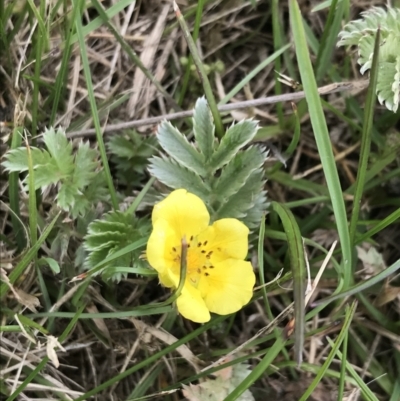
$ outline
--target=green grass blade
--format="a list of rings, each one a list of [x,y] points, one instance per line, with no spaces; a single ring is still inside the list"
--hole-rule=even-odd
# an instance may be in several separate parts
[[[279,216],[282,222],[287,239],[289,250],[290,261],[294,284],[293,285],[295,312],[295,358],[299,366],[302,361],[302,353],[304,344],[305,318],[305,296],[306,274],[306,258],[304,252],[303,242],[299,227],[292,213],[287,207],[276,202],[272,202],[272,208]]]
[[[342,329],[326,359],[316,376],[306,391],[298,401],[306,401],[308,398],[314,391],[318,384],[324,376],[326,371],[329,367],[335,355],[338,351],[341,344],[344,338],[348,332],[353,317],[357,307],[357,302],[353,302],[351,306],[347,308],[345,318]]]
[[[184,79],[183,77],[182,87],[179,94],[178,105],[182,105],[184,99],[186,94],[190,79],[192,73],[191,71],[191,67],[193,63],[193,57],[190,53],[188,60],[185,70]],[[192,35],[194,43],[198,38],[199,34],[200,26],[203,14],[204,4],[204,0],[199,0],[196,7],[196,13],[194,27]]]
[[[133,214],[142,201],[144,197],[155,181],[156,179],[155,177],[151,177],[150,179],[142,189],[138,195],[132,203],[128,208],[125,213],[127,215]]]
[[[144,360],[140,362],[135,364],[131,367],[125,371],[117,375],[93,389],[81,396],[75,399],[75,401],[81,401],[86,400],[92,396],[108,388],[114,384],[119,382],[126,377],[143,368],[155,362],[169,353],[173,351],[178,347],[197,337],[213,326],[219,324],[228,317],[225,316],[219,316],[195,330],[194,330],[184,337],[183,338],[168,346]]]
[[[34,173],[33,162],[30,147],[28,143],[26,143],[28,166],[28,171],[29,173],[28,178],[29,200],[28,204],[29,216],[30,238],[31,246],[35,246],[37,239],[37,210],[36,195],[35,186]]]
[[[214,95],[212,90],[211,85],[204,67],[203,63],[197,50],[197,48],[191,35],[188,27],[180,10],[175,1],[173,3],[177,19],[181,27],[182,31],[187,43],[194,62],[196,66],[204,91],[211,112],[213,116],[214,122],[216,129],[216,135],[220,138],[224,135],[224,130],[221,118]]]
[[[338,0],[333,0],[329,10],[327,20],[324,26],[324,31],[319,45],[316,63],[316,79],[318,83],[323,79],[329,69],[332,65],[331,61],[337,40],[337,38],[341,28],[344,9],[344,5],[343,1],[338,2]]]
[[[110,20],[136,0],[122,0],[117,2],[111,6],[107,9],[106,14]],[[90,23],[83,27],[82,31],[84,36],[85,36],[91,33],[102,26],[104,20],[100,17],[95,17]],[[71,45],[79,41],[78,33],[77,33],[72,36]]]
[[[78,14],[75,21],[79,44],[82,59],[82,63],[87,87],[89,100],[94,124],[96,132],[97,144],[98,144],[104,170],[109,190],[112,205],[114,210],[118,210],[118,201],[109,166],[102,134],[94,92],[88,56],[83,32],[81,16],[82,15]],[[74,7],[81,9],[84,3],[84,0],[74,0]]]
[[[353,279],[352,275],[353,257],[348,228],[346,212],[342,191],[331,145],[330,138],[321,103],[311,63],[300,10],[296,0],[290,0],[289,4],[291,25],[293,32],[297,58],[303,86],[304,88],[309,110],[311,122],[323,169],[325,175],[334,213],[343,254],[342,267],[342,271],[344,286],[346,289],[350,286]]]
[[[396,272],[400,267],[400,259],[399,259],[389,267],[372,277],[367,280],[363,281],[356,285],[344,291],[326,298],[318,301],[314,303],[314,305],[327,304],[335,300],[345,297],[349,296],[354,295],[378,283]]]
[[[275,51],[283,47],[283,38],[281,32],[281,27],[282,27],[280,15],[281,8],[279,8],[279,0],[272,0],[271,8],[273,36],[274,48]],[[277,107],[277,112],[279,124],[280,128],[284,126],[284,118],[283,107],[281,103],[278,103],[276,107]],[[279,79],[275,79],[275,94],[279,96],[282,92],[282,83]],[[274,64],[274,68],[276,72],[280,73],[282,66],[281,57],[277,57]]]
[[[228,103],[231,99],[233,97],[246,85],[260,72],[267,66],[275,60],[288,49],[292,45],[288,44],[276,51],[264,60],[256,67],[252,71],[246,75],[246,77],[239,82],[217,105],[222,105]]]
[[[19,172],[13,172],[9,174],[9,189],[8,187],[10,207],[12,211],[11,216],[12,228],[15,235],[18,250],[21,252],[27,245],[27,240],[24,233],[25,229],[21,220],[19,201],[19,188],[18,184],[19,180]],[[21,146],[22,141],[23,127],[16,127],[13,131],[11,145],[11,149],[15,149]]]
[[[258,378],[262,376],[275,359],[284,346],[285,342],[282,335],[277,338],[275,342],[268,350],[263,358],[260,362],[242,382],[236,387],[234,391],[227,396],[224,401],[233,401],[240,397]]]
[[[32,246],[22,259],[12,271],[9,276],[9,279],[12,285],[18,279],[29,264],[36,256],[38,251],[50,233],[59,217],[61,213],[60,211],[45,229],[40,237],[34,246]],[[8,292],[9,288],[6,283],[2,283],[0,287],[0,299]]]
[[[354,245],[358,219],[361,205],[361,201],[364,190],[365,183],[371,144],[371,136],[373,124],[374,111],[376,100],[376,88],[379,68],[378,66],[380,42],[380,30],[378,30],[376,36],[371,70],[370,75],[370,83],[368,89],[364,114],[364,120],[361,143],[360,158],[357,170],[357,176],[355,184],[353,207],[350,223],[350,240],[353,247]]]
[[[356,382],[364,396],[368,401],[379,401],[379,400],[365,383],[349,362],[346,359],[346,355],[337,350],[337,357],[341,360],[342,364],[341,365],[341,370],[343,366],[346,371],[348,371],[350,375]],[[328,337],[327,339],[330,345],[334,348],[334,342]],[[340,392],[338,396],[338,401],[340,401],[344,398],[339,398]]]
[[[67,30],[67,35],[63,43],[63,50],[61,63],[59,72],[58,72],[54,88],[54,95],[49,97],[48,101],[45,102],[44,108],[49,107],[49,101],[52,105],[52,109],[50,117],[50,126],[54,125],[55,120],[60,100],[66,88],[65,82],[67,77],[67,73],[69,68],[69,64],[72,48],[72,37],[74,29],[76,19],[79,9],[78,7],[73,7],[72,10],[71,18],[69,21],[69,26]],[[68,24],[68,19],[66,15],[64,17]]]
[[[27,0],[38,22],[39,28],[36,33],[36,38],[35,45],[36,49],[35,55],[36,59],[34,65],[34,78],[33,82],[34,84],[32,96],[32,127],[31,132],[35,142],[38,125],[39,103],[39,95],[40,79],[42,63],[42,57],[44,52],[47,47],[48,43],[48,33],[44,23],[45,16],[46,10],[46,2],[43,1],[39,3],[40,5],[40,10],[38,11],[35,5],[32,0]]]

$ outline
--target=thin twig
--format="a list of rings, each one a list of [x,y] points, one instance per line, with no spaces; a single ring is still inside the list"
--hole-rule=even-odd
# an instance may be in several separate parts
[[[278,95],[262,98],[244,101],[218,106],[218,111],[229,111],[260,106],[265,105],[298,100],[305,98],[305,91],[300,91],[300,92]],[[188,110],[186,111],[178,112],[159,116],[110,125],[104,128],[104,133],[108,133],[141,126],[156,124],[164,120],[168,121],[180,118],[192,117],[193,113],[193,110]],[[338,92],[364,89],[368,84],[368,80],[360,80],[362,81],[357,81],[329,84],[318,89],[318,92],[322,95],[330,94]],[[85,130],[70,132],[67,135],[68,138],[74,138],[95,135],[95,129],[85,129]]]

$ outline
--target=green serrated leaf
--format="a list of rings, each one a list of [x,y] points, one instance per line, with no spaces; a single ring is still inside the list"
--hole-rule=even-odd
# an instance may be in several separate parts
[[[204,162],[206,163],[211,157],[214,149],[215,139],[215,126],[213,122],[212,116],[207,103],[206,99],[203,97],[197,100],[194,110],[193,119],[193,124],[194,136],[196,140],[198,146],[205,159]]]
[[[204,200],[207,198],[208,191],[204,183],[198,175],[192,171],[180,165],[171,159],[164,156],[161,157],[154,157],[150,159],[149,171],[153,175],[160,181],[169,187],[175,189],[184,188],[188,191],[198,196]]]
[[[338,46],[347,45],[357,45],[359,57],[357,61],[361,66],[360,71],[362,75],[371,68],[374,49],[375,39],[378,29],[380,30],[379,65],[377,89],[378,101],[383,104],[390,110],[396,112],[399,104],[399,85],[400,77],[399,69],[400,18],[400,9],[388,7],[386,10],[378,7],[374,7],[362,14],[363,18],[347,24],[339,35],[340,38]]]
[[[229,163],[223,168],[220,176],[215,183],[214,190],[220,200],[228,198],[239,190],[245,183],[252,172],[260,168],[263,164],[266,158],[266,155],[259,147],[253,146],[240,153],[237,153]]]
[[[74,169],[74,162],[72,152],[72,144],[67,139],[64,131],[60,128],[56,131],[52,128],[46,130],[43,134],[43,139],[49,152],[59,171],[62,174],[68,175],[72,173]]]
[[[246,217],[248,212],[258,203],[260,203],[258,198],[263,195],[264,175],[263,170],[261,169],[255,171],[250,175],[245,184],[222,205],[217,212],[217,218],[234,217],[242,220]],[[258,222],[262,219],[260,214]]]
[[[88,142],[84,143],[81,143],[76,153],[75,160],[75,165],[79,168],[75,168],[74,171],[72,180],[74,184],[77,188],[82,188],[90,184],[93,178],[96,174],[96,171],[99,167],[97,160],[98,155],[96,150],[90,148]]]
[[[108,212],[102,219],[95,220],[88,226],[88,233],[85,237],[84,248],[87,251],[88,255],[85,261],[85,267],[89,269],[95,266],[104,260],[109,256],[114,254],[133,242],[149,235],[150,228],[150,224],[148,220],[137,219],[135,216],[129,215],[119,211]],[[105,265],[102,270],[107,277],[111,275],[106,273],[107,269],[111,267],[121,266],[130,267],[134,261],[138,261],[142,249],[124,254]],[[112,274],[112,279],[117,281],[123,277],[118,271],[116,274]]]
[[[258,129],[258,125],[256,121],[250,120],[244,120],[231,126],[227,131],[223,137],[218,148],[212,156],[210,163],[209,169],[215,171],[228,163],[238,151],[253,139]]]
[[[400,55],[397,59],[396,63],[384,62],[379,66],[380,70],[378,74],[377,89],[378,100],[381,104],[385,104],[388,109],[396,112],[399,106],[400,80]]]
[[[19,148],[11,150],[5,154],[5,161],[1,163],[7,171],[12,172],[23,172],[28,170],[28,164],[27,151],[26,147],[19,147]],[[34,169],[41,165],[49,164],[51,158],[50,154],[46,151],[33,147],[31,147],[31,151],[33,164]]]
[[[197,151],[192,144],[190,144],[185,136],[169,122],[164,121],[158,128],[157,137],[160,144],[167,154],[180,164],[183,166],[200,175],[205,174],[204,163],[204,156]]]

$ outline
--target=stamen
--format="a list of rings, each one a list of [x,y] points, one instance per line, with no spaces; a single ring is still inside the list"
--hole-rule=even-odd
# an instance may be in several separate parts
[[[201,253],[203,253],[203,254],[207,252],[204,250],[202,250]]]
[[[197,270],[197,273],[201,273],[201,269],[199,267]]]
[[[193,241],[193,237],[194,239],[193,234],[190,238],[190,241]]]
[[[203,244],[205,247],[207,245],[208,241],[206,240]]]
[[[214,268],[214,266],[212,265],[210,265],[209,268]]]
[[[197,246],[197,247],[201,247],[202,245],[202,243],[200,241]]]
[[[209,273],[205,272],[205,276],[209,276]]]
[[[176,252],[176,248],[174,247],[172,247],[172,249],[175,253]]]

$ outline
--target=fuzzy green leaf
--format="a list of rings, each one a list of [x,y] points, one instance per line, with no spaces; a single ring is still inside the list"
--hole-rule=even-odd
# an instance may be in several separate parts
[[[204,200],[207,198],[208,191],[204,183],[198,175],[192,171],[180,165],[173,160],[162,155],[162,158],[158,157],[154,157],[150,159],[151,165],[150,163],[149,169],[150,173],[156,177],[160,181],[169,187],[175,189],[184,188],[188,191],[197,195]]]
[[[28,170],[28,162],[27,151],[26,147],[21,147],[14,149],[10,150],[5,156],[5,161],[1,163],[7,171],[12,172],[23,172]],[[51,160],[50,154],[46,151],[41,150],[35,147],[31,147],[31,152],[33,164],[33,168],[35,169],[39,166],[49,164]]]
[[[400,82],[400,54],[397,58],[396,63],[384,62],[379,66],[380,70],[378,74],[377,89],[378,100],[381,104],[385,104],[388,109],[396,112],[399,106]],[[399,44],[400,47],[400,41]]]
[[[51,128],[44,132],[43,139],[49,152],[52,157],[52,161],[53,165],[57,168],[61,175],[68,175],[72,173],[74,169],[74,163],[72,151],[72,143],[67,140],[65,133],[62,129],[57,129],[59,130],[55,131]]]
[[[217,219],[228,217],[234,217],[242,220],[246,220],[247,225],[251,228],[260,223],[262,212],[266,206],[265,199],[266,201],[265,191],[263,191],[264,179],[264,174],[262,169],[258,169],[251,174],[244,185],[221,206],[217,212]],[[251,216],[251,220],[245,218],[249,215],[249,211],[257,205],[258,210],[254,210]]]
[[[362,14],[363,18],[347,24],[339,35],[340,39],[338,46],[349,45],[357,45],[359,57],[357,62],[361,65],[360,71],[362,75],[371,68],[376,34],[378,29],[380,30],[380,40],[378,81],[376,90],[379,102],[384,105],[390,110],[396,112],[399,106],[400,56],[400,9],[388,7],[387,10],[378,7],[374,7]]]
[[[244,120],[231,126],[227,131],[223,137],[218,148],[212,156],[210,163],[210,170],[215,171],[228,163],[238,151],[253,139],[258,129],[258,125],[256,121],[250,120]]]
[[[55,130],[51,128],[44,132],[43,137],[47,150],[32,147],[31,151],[33,164],[35,189],[44,189],[50,185],[57,185],[58,189],[56,198],[59,207],[71,213],[73,218],[86,212],[91,205],[92,201],[104,200],[104,196],[96,199],[90,198],[86,195],[95,193],[99,196],[105,187],[104,175],[99,171],[98,152],[90,148],[88,143],[80,143],[75,155],[72,146],[72,142],[67,140],[65,133],[62,129]],[[27,148],[22,147],[9,151],[6,155],[3,164],[9,172],[23,172],[28,170]],[[24,180],[25,185],[29,180],[29,173]],[[90,188],[95,181],[96,188]]]
[[[164,150],[167,153],[176,161],[183,166],[200,175],[205,174],[204,163],[204,156],[197,151],[192,144],[189,143],[186,137],[169,122],[165,121],[159,125],[157,137],[161,146]]]
[[[90,184],[91,180],[97,173],[96,171],[98,167],[97,156],[97,152],[89,147],[89,142],[85,143],[81,143],[77,151],[75,158],[75,165],[80,167],[74,169],[73,177],[73,181],[74,185],[78,188],[82,188]]]
[[[116,177],[120,183],[126,185],[129,189],[135,186],[142,185],[142,182],[145,177],[145,172],[147,168],[149,158],[154,154],[157,149],[157,138],[153,135],[146,137],[134,131],[127,131],[123,136],[119,135],[111,136],[107,144],[108,149],[111,154],[111,160],[116,168]]]
[[[91,223],[88,228],[88,233],[85,237],[84,248],[87,252],[87,257],[85,261],[85,267],[89,269],[95,266],[111,255],[114,254],[133,242],[149,235],[150,229],[150,224],[148,220],[137,219],[135,216],[125,214],[119,211],[114,211],[104,215],[102,219],[96,220]],[[114,260],[105,266],[102,271],[108,279],[110,275],[106,273],[108,268],[119,266],[128,267],[135,265],[144,265],[139,260],[142,250],[138,250],[133,252],[129,252]],[[113,274],[111,278],[116,281],[120,280],[123,275],[119,274]]]
[[[206,99],[203,97],[197,100],[194,110],[193,120],[193,124],[194,136],[196,140],[198,146],[201,152],[204,156],[206,162],[210,159],[214,149],[215,139],[215,128],[209,108]]]
[[[214,190],[220,200],[228,198],[239,190],[245,183],[252,172],[260,168],[263,164],[266,158],[266,154],[258,147],[253,146],[235,155],[231,161],[223,168],[220,176],[215,183]]]

